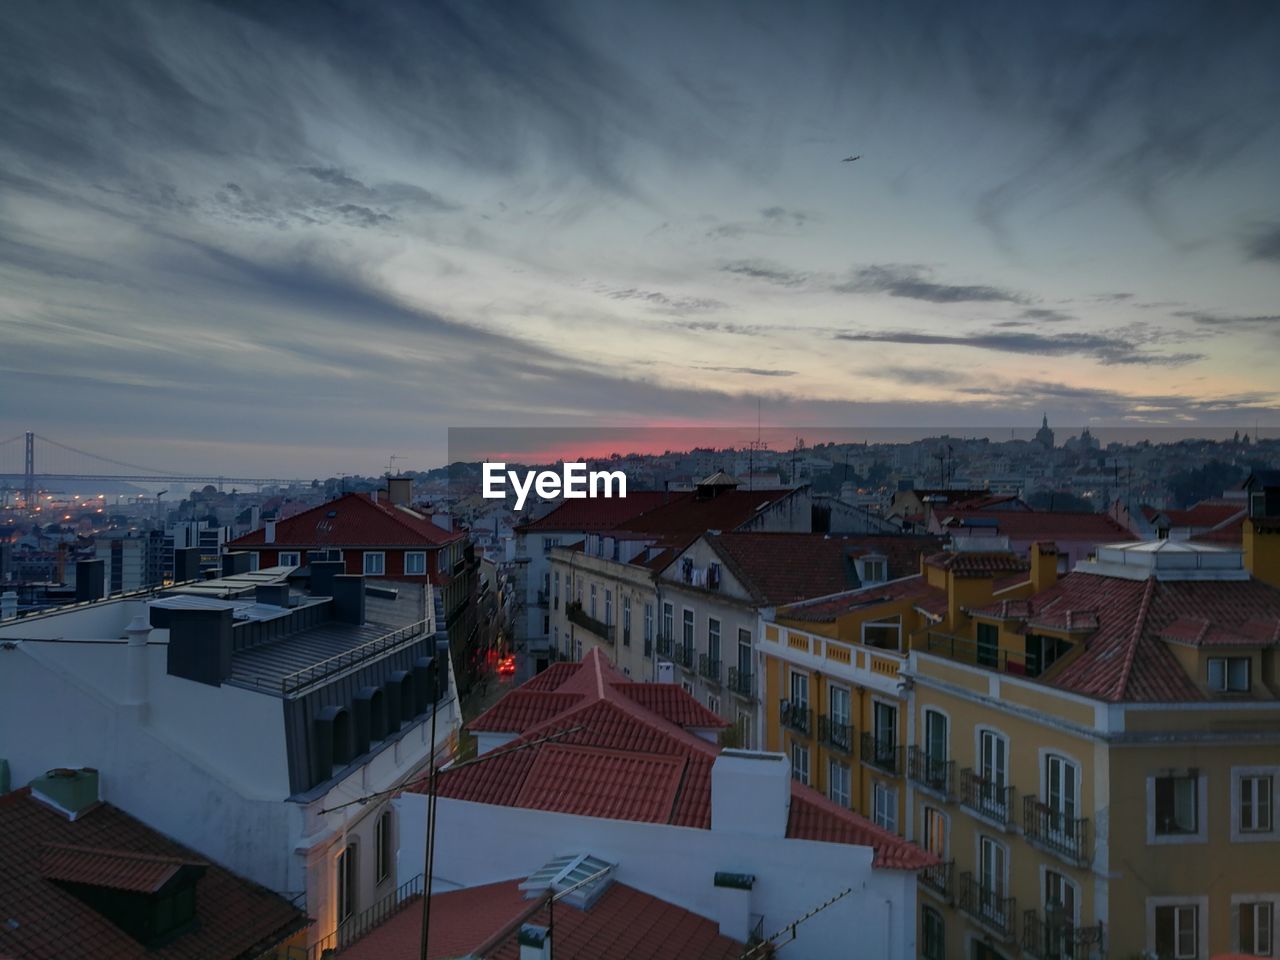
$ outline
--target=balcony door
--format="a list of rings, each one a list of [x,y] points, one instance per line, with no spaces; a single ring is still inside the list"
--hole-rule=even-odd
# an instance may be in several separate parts
[[[740,629],[738,634],[737,657],[737,667],[741,677],[746,678],[752,674],[752,648],[749,631]]]
[[[924,744],[928,770],[928,775],[931,779],[947,760],[948,748],[948,730],[947,717],[941,713],[928,709],[925,713],[925,740]]]
[[[1053,840],[1066,844],[1074,839],[1077,815],[1078,769],[1074,763],[1059,755],[1049,754],[1046,758],[1046,769],[1045,776],[1046,796],[1045,803],[1049,810],[1047,827]]]
[[[1007,853],[1005,847],[991,838],[982,837],[980,843],[980,879],[979,909],[982,917],[1002,928],[1006,925],[1004,898],[1007,880]]]
[[[792,671],[790,681],[791,704],[794,708],[801,709],[807,708],[809,700],[809,679],[807,674]]]

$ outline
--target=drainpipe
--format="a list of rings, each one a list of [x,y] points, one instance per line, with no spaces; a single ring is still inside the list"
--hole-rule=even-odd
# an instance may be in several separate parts
[[[149,686],[147,654],[147,642],[152,629],[146,615],[139,613],[126,628],[127,644],[128,708],[140,723],[145,723],[147,719],[149,700]]]
[[[858,763],[853,765],[857,769],[858,789],[858,812],[864,816],[868,813],[864,803],[865,775],[864,764]],[[864,724],[866,687],[860,685],[856,687],[858,698],[858,724]],[[863,726],[864,733],[867,728]]]

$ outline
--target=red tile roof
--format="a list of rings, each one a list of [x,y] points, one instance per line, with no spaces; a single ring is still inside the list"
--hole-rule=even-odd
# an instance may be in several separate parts
[[[1211,699],[1194,677],[1189,676],[1168,646],[1168,641],[1229,643],[1238,638],[1259,646],[1272,645],[1280,634],[1280,590],[1256,579],[1209,581],[1173,580],[1132,580],[1077,570],[1061,578],[1055,586],[1028,599],[1031,613],[1023,618],[1030,624],[1051,616],[1064,623],[1069,612],[1085,622],[1094,618],[1098,627],[1084,639],[1084,651],[1047,676],[1045,683],[1108,702],[1179,702]],[[1000,603],[972,611],[1000,617]]]
[[[79,882],[107,881],[121,888],[133,889],[153,883],[162,874],[161,863],[201,863],[192,852],[107,803],[73,820],[32,797],[27,787],[0,797],[0,955],[45,960],[91,955],[96,960],[207,960],[211,958],[255,958],[308,923],[304,915],[281,897],[218,866],[210,864],[196,881],[196,929],[150,950],[43,873],[47,866],[60,879],[82,878]]]
[[[428,517],[415,511],[381,502],[375,504],[366,494],[351,493],[277,522],[273,544],[266,544],[264,528],[252,531],[228,543],[230,549],[258,546],[290,549],[364,547],[435,547],[461,539],[465,535],[460,531],[448,531],[437,525]]]
[[[730,726],[729,722],[705,707],[676,684],[658,683],[624,683],[615,685],[618,692],[674,724],[688,728],[714,729]]]
[[[625,498],[609,498],[565,500],[541,518],[529,522],[517,528],[521,532],[537,533],[546,532],[594,532],[611,530],[631,519],[668,501],[673,497],[689,494],[672,494],[662,491],[629,491]]]
[[[745,946],[719,934],[717,923],[619,882],[615,882],[585,911],[564,903],[556,906],[553,942],[556,960],[738,960]],[[519,888],[520,878],[438,894],[432,898],[432,924],[428,955],[431,960],[481,954],[489,960],[519,960],[517,934],[521,922],[547,923],[547,912],[541,900],[526,900]],[[416,897],[409,906],[337,955],[343,960],[417,960],[420,954],[421,914]]]
[[[1053,540],[1063,542],[1076,542],[1107,543],[1137,540],[1133,533],[1106,514],[1039,511],[989,511],[948,508],[936,512],[938,519],[951,530],[959,530],[968,525],[985,529],[995,529],[997,533],[1015,540]]]
[[[119,890],[154,894],[186,867],[204,868],[204,862],[189,859],[63,844],[48,844],[44,847],[39,874],[46,880],[85,884]]]
[[[709,530],[731,531],[749,522],[762,509],[777,503],[795,493],[794,489],[745,490],[724,489],[714,496],[704,497],[690,491],[672,496],[670,502],[653,508],[618,525],[617,529],[652,534],[661,538],[695,537]]]
[[[1233,520],[1242,520],[1246,514],[1247,505],[1243,502],[1224,502],[1204,501],[1186,510],[1167,510],[1159,511],[1169,520],[1171,527],[1215,528]]]
[[[561,694],[540,689],[530,689],[526,685],[510,692],[468,725],[469,732],[521,732],[554,716],[580,700],[582,695],[569,693]]]
[[[786,606],[779,609],[776,615],[781,619],[811,622],[832,622],[841,616],[867,607],[900,600],[910,600],[916,606],[931,612],[936,608],[946,610],[947,598],[945,590],[930,586],[924,576],[916,574],[886,583],[862,588],[831,596]]]
[[[973,550],[958,550],[938,553],[926,558],[926,564],[932,567],[948,571],[958,577],[967,578],[1005,577],[1027,571],[1029,567],[1026,561],[1015,554],[1007,551],[980,552]]]
[[[871,555],[885,556],[888,580],[919,572],[919,556],[941,549],[942,540],[934,536],[867,536],[758,532],[731,532],[707,537],[707,542],[720,557],[729,571],[741,582],[758,604],[774,606],[829,595],[858,586],[853,559]]]
[[[1192,542],[1200,542],[1240,547],[1243,541],[1244,519],[1232,520],[1224,524],[1194,535],[1190,538]]]
[[[636,687],[668,685],[637,684],[620,675],[595,648],[575,667],[574,675],[556,679],[555,694],[578,693],[581,698],[542,723],[528,727],[510,746],[488,753],[485,762],[445,770],[439,780],[439,796],[494,805],[528,807],[586,816],[642,821],[708,829],[711,822],[711,772],[720,747],[685,729],[678,721],[692,716],[684,708],[674,710],[662,703],[689,696],[677,688],[660,694],[634,694]],[[875,866],[890,869],[922,869],[937,860],[905,840],[877,829],[861,816],[825,801],[813,790],[792,781],[792,806],[810,804],[794,822],[804,838],[873,846]],[[662,713],[648,708],[646,701],[663,707]]]

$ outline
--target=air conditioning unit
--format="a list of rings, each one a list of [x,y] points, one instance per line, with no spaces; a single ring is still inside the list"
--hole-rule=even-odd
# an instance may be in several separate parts
[[[657,682],[664,683],[674,683],[674,665],[671,661],[661,660],[657,663],[656,676]]]

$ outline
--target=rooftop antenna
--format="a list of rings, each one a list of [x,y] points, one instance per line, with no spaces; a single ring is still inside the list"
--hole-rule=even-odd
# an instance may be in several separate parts
[[[753,477],[754,471],[754,452],[758,449],[762,449],[768,446],[767,442],[763,441],[761,434],[761,399],[758,397],[757,402],[758,407],[757,414],[757,436],[755,440],[749,442],[748,485],[748,489],[752,491],[754,481]]]
[[[406,458],[398,455],[393,454],[388,457],[388,477],[390,477],[394,470],[394,462]]]

